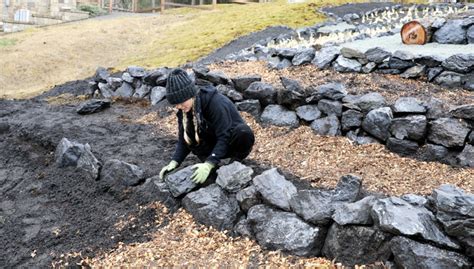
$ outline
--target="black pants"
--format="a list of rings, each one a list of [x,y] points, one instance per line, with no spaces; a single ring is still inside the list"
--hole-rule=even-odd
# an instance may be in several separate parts
[[[229,146],[227,154],[222,159],[230,158],[236,161],[241,161],[247,157],[250,153],[255,142],[255,138],[253,132],[249,126],[245,124],[238,124],[232,131],[231,137],[229,142]],[[200,160],[204,162],[208,158],[212,151],[217,141],[205,141],[206,145],[197,150],[192,151]]]

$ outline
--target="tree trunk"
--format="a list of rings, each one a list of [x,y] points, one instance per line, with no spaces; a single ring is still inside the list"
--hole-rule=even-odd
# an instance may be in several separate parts
[[[411,44],[422,45],[427,43],[431,41],[432,32],[431,25],[431,21],[411,21],[405,24],[404,24],[400,32],[402,41],[404,44],[411,45]]]

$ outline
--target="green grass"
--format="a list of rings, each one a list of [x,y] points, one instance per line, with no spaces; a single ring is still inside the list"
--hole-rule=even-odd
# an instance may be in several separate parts
[[[13,46],[15,45],[17,41],[16,39],[4,38],[0,38],[0,48],[2,47]]]

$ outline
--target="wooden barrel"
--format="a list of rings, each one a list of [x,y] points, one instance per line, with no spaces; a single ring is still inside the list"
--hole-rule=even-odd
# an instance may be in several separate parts
[[[421,45],[425,44],[430,41],[432,33],[430,24],[432,23],[428,22],[411,21],[404,24],[400,32],[402,41],[403,43],[408,45],[412,44]]]

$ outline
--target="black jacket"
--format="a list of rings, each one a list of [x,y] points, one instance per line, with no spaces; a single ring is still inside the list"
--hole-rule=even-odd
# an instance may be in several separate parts
[[[226,156],[233,128],[240,124],[245,123],[241,117],[234,104],[225,96],[220,93],[213,87],[201,88],[195,100],[195,107],[196,111],[195,115],[200,118],[199,132],[200,142],[198,146],[189,146],[184,139],[184,130],[182,122],[183,114],[181,110],[177,113],[179,133],[178,143],[174,155],[172,159],[180,164],[191,151],[198,156],[209,154],[206,161],[214,164],[218,164],[222,158]]]

